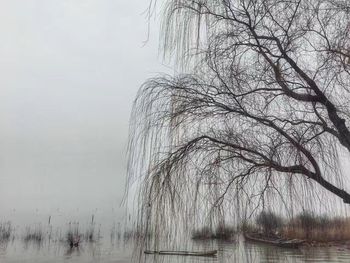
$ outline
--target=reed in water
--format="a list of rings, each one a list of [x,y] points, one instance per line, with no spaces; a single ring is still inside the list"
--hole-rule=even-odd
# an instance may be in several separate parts
[[[262,237],[270,238],[272,237],[277,238],[294,239],[303,240],[307,243],[316,245],[324,243],[328,244],[340,242],[343,243],[350,243],[350,218],[346,217],[331,217],[324,215],[317,215],[311,212],[304,211],[289,219],[281,217],[270,211],[263,211],[256,218],[255,223],[247,224],[242,228],[243,232],[250,233],[255,233]]]
[[[10,222],[6,222],[4,223],[0,223],[0,242],[4,242],[10,240],[11,237],[13,233],[13,229],[11,224]]]
[[[320,243],[339,242],[350,242],[350,218],[343,218],[339,217],[331,218],[327,216],[317,216],[310,213],[305,212],[290,220],[287,225],[283,227],[282,232],[282,236],[293,239],[302,239],[307,241],[311,243],[316,242]]]

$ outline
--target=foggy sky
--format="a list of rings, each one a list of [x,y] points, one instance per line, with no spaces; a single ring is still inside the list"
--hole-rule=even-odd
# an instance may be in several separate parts
[[[158,26],[152,25],[149,42],[143,47],[143,43],[147,38],[147,20],[142,13],[146,8],[149,1],[93,0],[13,0],[0,2],[0,73],[0,205],[3,219],[10,210],[17,215],[28,212],[51,213],[55,211],[82,211],[89,213],[97,208],[101,210],[115,209],[120,212],[119,204],[124,190],[128,123],[132,102],[139,87],[146,78],[164,70],[158,58]]]

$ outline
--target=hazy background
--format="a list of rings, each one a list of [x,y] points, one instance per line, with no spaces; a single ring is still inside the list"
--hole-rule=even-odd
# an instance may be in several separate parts
[[[14,219],[20,220],[32,215],[48,216],[77,215],[82,216],[107,213],[117,216],[123,215],[120,203],[124,190],[125,180],[128,121],[133,100],[139,87],[145,79],[164,69],[158,58],[158,25],[151,26],[149,41],[143,45],[147,39],[148,25],[144,13],[150,1],[94,0],[0,0],[0,162],[0,220]]]

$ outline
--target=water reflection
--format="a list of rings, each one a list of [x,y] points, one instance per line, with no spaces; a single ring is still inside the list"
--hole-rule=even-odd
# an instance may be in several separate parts
[[[223,263],[242,262],[252,263],[277,262],[297,263],[306,262],[350,262],[350,250],[345,248],[314,248],[288,249],[255,243],[245,242],[243,237],[239,237],[235,242],[207,242],[191,241],[182,245],[189,250],[196,251],[211,250],[215,249],[219,251],[216,257],[171,256],[167,255],[145,255],[140,250],[141,262],[146,263],[199,263],[206,262],[210,263],[217,262]],[[0,242],[0,262],[27,262],[31,263],[50,262],[56,263],[65,262],[82,262],[121,263],[131,262],[132,258],[136,260],[132,239],[124,240],[121,238],[111,238],[110,234],[108,232],[99,239],[93,242],[84,241],[78,247],[74,246],[72,247],[58,238],[51,237],[42,240],[38,243],[36,239],[26,241],[22,238],[9,239],[7,242]]]
[[[199,250],[211,249],[216,246],[218,250],[218,254],[216,258],[184,257],[165,256],[157,255],[150,255],[144,256],[144,262],[149,263],[153,262],[160,263],[186,263],[209,262],[231,263],[234,262],[261,263],[280,263],[285,262],[290,263],[313,262],[350,262],[350,250],[346,250],[333,247],[333,248],[326,247],[324,248],[313,248],[289,249],[276,247],[262,244],[246,242],[241,237],[234,243],[213,242],[211,245],[204,241],[201,246],[196,241],[196,245],[192,248],[196,248]]]

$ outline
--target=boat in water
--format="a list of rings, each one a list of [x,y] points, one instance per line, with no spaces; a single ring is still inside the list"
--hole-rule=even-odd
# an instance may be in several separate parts
[[[167,255],[171,255],[190,256],[205,256],[209,257],[212,256],[216,256],[217,252],[217,250],[207,251],[199,251],[195,252],[187,251],[157,251],[147,250],[143,252],[146,254],[152,254]]]
[[[287,239],[276,237],[271,237],[265,236],[261,234],[251,233],[246,233],[244,234],[245,240],[249,241],[263,243],[277,246],[285,248],[293,248],[295,249],[300,247],[304,242],[303,240],[295,239]]]

